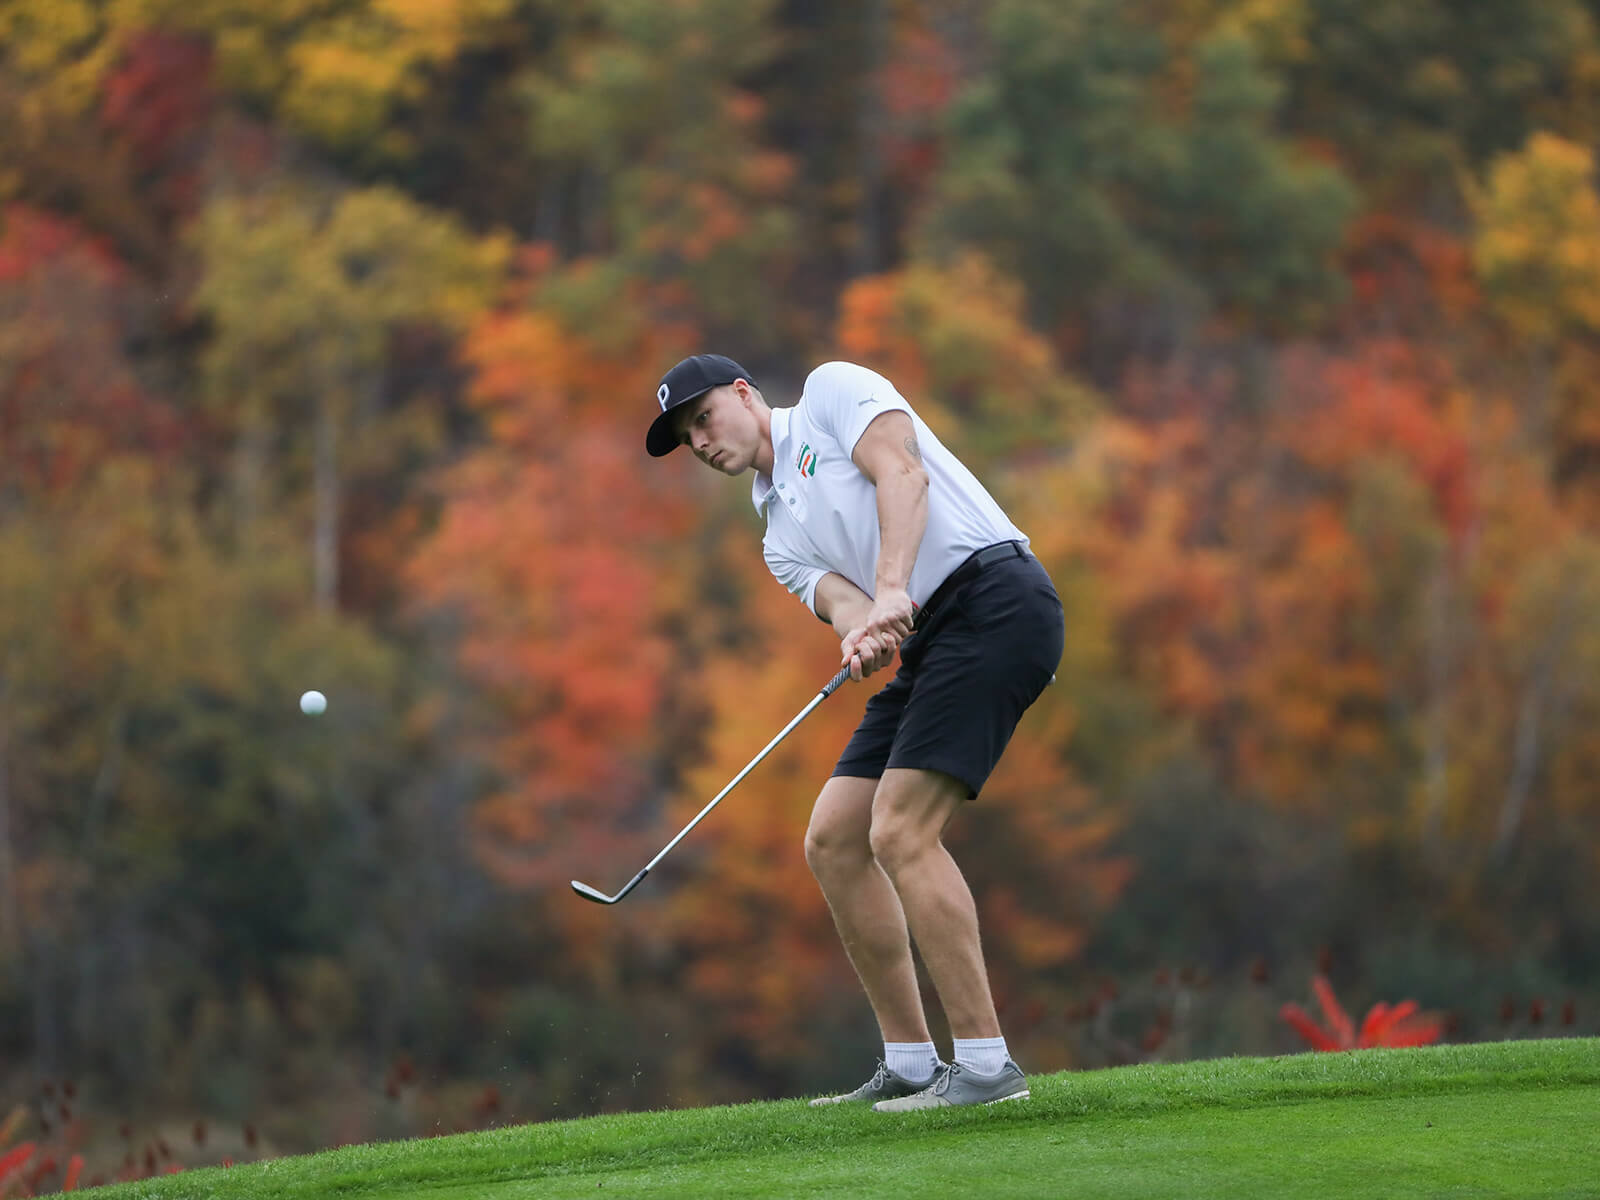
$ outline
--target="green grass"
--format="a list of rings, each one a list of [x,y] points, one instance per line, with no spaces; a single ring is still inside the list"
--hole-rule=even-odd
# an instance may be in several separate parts
[[[102,1200],[424,1196],[441,1200],[622,1196],[885,1196],[941,1180],[950,1196],[1223,1197],[1554,1197],[1600,1197],[1600,1039],[1567,1039],[1208,1061],[1033,1077],[1033,1099],[992,1108],[884,1116],[856,1107],[811,1110],[802,1101],[606,1116],[407,1142],[373,1144],[223,1169],[202,1170],[94,1191]]]

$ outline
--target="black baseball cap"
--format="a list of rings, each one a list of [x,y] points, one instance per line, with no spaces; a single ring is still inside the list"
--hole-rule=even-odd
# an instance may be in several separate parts
[[[752,375],[732,359],[716,354],[701,354],[682,359],[662,377],[656,396],[661,411],[649,428],[646,444],[649,455],[663,457],[677,447],[678,442],[672,431],[670,413],[679,406],[693,400],[713,388],[744,379],[755,387]]]

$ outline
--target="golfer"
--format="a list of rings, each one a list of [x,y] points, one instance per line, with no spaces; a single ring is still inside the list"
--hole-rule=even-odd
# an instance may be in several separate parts
[[[804,849],[880,1027],[886,1052],[871,1079],[853,1091],[811,1102],[869,1101],[883,1113],[1028,1098],[1027,1078],[1008,1054],[989,988],[972,893],[940,838],[953,815],[982,789],[1022,715],[1051,679],[1064,647],[1063,612],[1052,583],[1018,530],[973,475],[944,447],[885,377],[859,365],[832,361],[813,370],[793,408],[770,407],[748,372],[728,357],[706,353],[682,360],[663,376],[646,445],[654,457],[686,444],[701,461],[730,477],[754,471],[753,502],[766,521],[764,555],[772,574],[836,632],[853,679],[901,664],[889,683],[873,696],[814,806]],[[931,1038],[913,965],[911,938],[922,955],[953,1034],[953,1063],[942,1063]]]

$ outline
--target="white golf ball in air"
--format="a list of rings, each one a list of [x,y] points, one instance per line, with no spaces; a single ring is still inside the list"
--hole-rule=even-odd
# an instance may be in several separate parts
[[[327,699],[321,691],[312,690],[304,693],[300,699],[300,705],[302,712],[308,715],[317,715],[323,713],[327,706]]]

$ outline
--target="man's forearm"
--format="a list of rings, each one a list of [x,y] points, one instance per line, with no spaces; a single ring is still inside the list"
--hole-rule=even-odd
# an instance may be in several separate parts
[[[928,483],[926,473],[919,468],[885,476],[876,483],[877,509],[880,531],[880,548],[876,566],[875,591],[879,593],[890,588],[906,590],[926,527]]]
[[[850,632],[864,624],[872,603],[871,598],[842,576],[831,572],[818,581],[815,598],[816,613],[831,625],[841,640]]]

